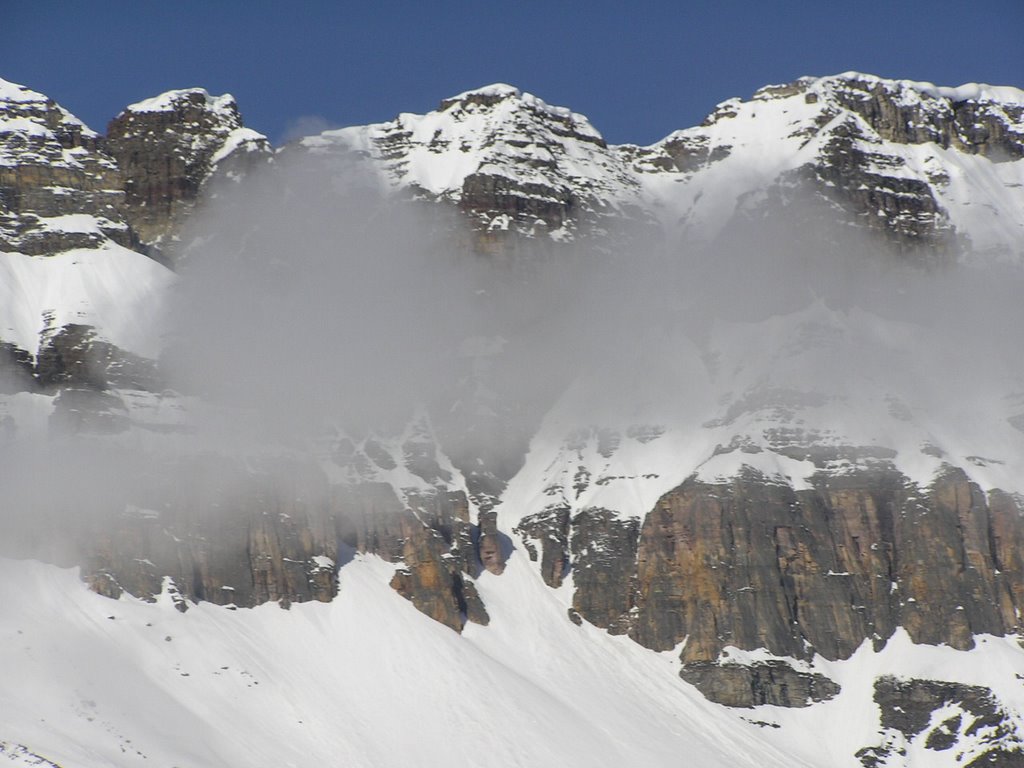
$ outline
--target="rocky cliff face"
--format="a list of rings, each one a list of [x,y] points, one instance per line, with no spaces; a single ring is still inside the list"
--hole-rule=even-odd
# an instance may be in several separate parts
[[[0,251],[6,252],[3,265],[5,296],[0,313],[0,345],[6,362],[0,381],[6,393],[37,392],[54,399],[52,425],[58,434],[116,434],[131,429],[136,414],[126,401],[125,392],[159,393],[164,386],[154,361],[161,332],[155,328],[164,289],[172,276],[140,254],[163,260],[162,248],[195,205],[200,188],[212,178],[237,179],[270,151],[265,138],[244,127],[232,97],[213,97],[198,89],[176,92],[130,107],[113,121],[109,137],[101,137],[43,94],[0,80]]]
[[[930,489],[918,489],[896,474],[825,479],[815,491],[795,492],[756,476],[738,477],[730,487],[689,482],[664,497],[644,522],[637,553],[637,617],[633,631],[640,643],[665,651],[684,640],[683,661],[714,661],[728,644],[741,648],[766,648],[778,656],[848,658],[866,639],[882,644],[899,625],[906,628],[915,642],[969,649],[976,634],[1004,635],[1018,630],[1021,607],[1012,600],[1024,573],[1003,562],[995,546],[996,532],[1021,531],[1021,510],[1001,502],[994,513],[984,494],[958,470],[939,477]]]
[[[882,677],[874,683],[874,700],[881,710],[881,744],[864,748],[857,753],[864,768],[871,768],[902,763],[901,757],[909,764],[908,751],[915,749],[933,753],[952,753],[957,763],[969,766],[1002,766],[1012,768],[1024,765],[1024,751],[1021,738],[1002,703],[987,688],[929,680]]]
[[[330,488],[322,471],[313,465],[276,466],[254,480],[233,461],[203,461],[167,467],[165,478],[123,504],[124,512],[112,518],[104,517],[82,535],[90,559],[85,577],[94,590],[114,598],[125,592],[150,600],[163,593],[172,594],[180,610],[199,600],[237,607],[250,607],[273,600],[286,608],[293,602],[330,601],[337,592],[336,570],[355,553],[376,555],[397,566],[390,585],[426,615],[460,632],[467,621],[485,625],[489,618],[472,580],[490,563],[480,528],[472,523],[465,493],[430,489],[398,493],[390,483],[370,481]],[[131,503],[150,498],[152,508]]]
[[[87,561],[82,575],[97,592],[116,598],[124,592],[151,601],[161,594],[171,594],[182,612],[198,600],[236,607],[250,607],[272,601],[286,608],[295,602],[329,601],[336,595],[338,570],[356,554],[372,554],[396,566],[391,586],[423,613],[459,632],[469,622],[488,624],[488,615],[473,582],[484,570],[501,573],[506,555],[492,517],[475,516],[449,465],[439,455],[428,426],[420,419],[399,436],[331,440],[320,460],[251,460],[245,465],[233,458],[215,456],[173,458],[114,490],[104,512],[82,514],[75,525],[78,548]],[[131,429],[131,416],[115,394],[91,390],[63,389],[50,424],[59,418],[70,431],[100,434]],[[105,410],[93,400],[105,397]]]
[[[34,255],[45,255],[73,248],[93,248],[110,239],[129,248],[139,242],[124,215],[124,196],[118,164],[105,150],[104,139],[50,99],[22,86],[0,80],[0,249]]]
[[[475,246],[484,252],[516,249],[515,234],[560,240],[604,234],[630,216],[643,216],[634,201],[640,184],[584,116],[546,103],[509,85],[498,84],[443,100],[436,111],[425,115],[402,114],[392,122],[327,132],[301,141],[303,148],[314,153],[351,153],[366,158],[387,184],[428,200],[448,202],[458,207],[476,224],[479,235]]]
[[[270,144],[264,136],[244,127],[236,102],[230,95],[212,96],[203,89],[196,88],[169,92],[129,106],[109,124],[107,139],[108,152],[115,160],[123,178],[125,215],[143,243],[162,253],[196,203],[202,186],[217,170],[224,176],[243,173],[270,155]]]
[[[683,675],[714,700],[736,706],[818,700],[831,689],[830,683],[800,676],[786,666],[742,668],[729,659],[728,648],[765,649],[777,657],[847,659],[867,640],[881,648],[899,626],[905,628],[914,642],[968,649],[979,634],[1002,635],[1020,632],[1022,570],[1018,551],[1024,535],[1024,516],[1019,500],[998,491],[986,495],[959,470],[949,469],[928,488],[920,488],[891,468],[832,477],[822,472],[813,489],[799,490],[747,469],[728,483],[712,484],[692,479],[664,495],[644,518],[622,519],[596,508],[572,516],[557,509],[525,518],[518,528],[532,557],[540,550],[542,573],[549,586],[558,586],[572,572],[574,614],[615,634],[627,633],[644,646],[661,651],[682,647]]]
[[[270,150],[264,137],[244,127],[232,97],[212,97],[199,89],[171,93],[130,107],[112,122],[109,137],[100,136],[47,97],[16,84],[0,81],[0,249],[13,254],[5,270],[9,282],[23,287],[6,301],[0,344],[8,345],[23,375],[3,374],[29,391],[66,388],[159,390],[154,363],[137,353],[152,348],[140,339],[161,298],[152,292],[170,280],[138,257],[139,250],[160,259],[160,245],[176,231],[196,201],[199,189],[213,176],[236,179]],[[133,331],[117,332],[131,313],[137,300],[150,306],[135,319]],[[19,257],[62,257],[48,266]]]
[[[107,137],[98,135],[46,96],[2,80],[0,96],[0,247],[31,255],[48,255],[78,248],[96,248],[111,240],[130,249],[154,248],[170,237],[195,205],[201,187],[214,173],[226,178],[237,177],[271,154],[267,138],[244,127],[235,101],[230,95],[215,97],[200,88],[173,92],[129,106],[111,122]]]

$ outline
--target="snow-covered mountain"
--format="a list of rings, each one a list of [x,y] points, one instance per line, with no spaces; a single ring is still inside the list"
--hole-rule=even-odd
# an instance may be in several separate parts
[[[762,88],[748,102],[733,98],[719,105],[701,126],[677,131],[651,147],[609,146],[585,117],[507,85],[493,85],[444,100],[436,111],[425,115],[402,114],[388,123],[330,131],[300,142],[313,152],[349,151],[367,157],[388,184],[428,198],[455,202],[489,230],[545,231],[558,238],[572,237],[586,221],[588,234],[605,215],[619,222],[629,215],[692,229],[705,237],[717,235],[743,207],[754,205],[779,181],[800,173],[832,193],[862,224],[909,237],[970,232],[972,253],[999,253],[1019,260],[1024,232],[1024,199],[1015,162],[1024,154],[1024,106],[1019,89],[969,85],[955,89],[908,81],[888,81],[855,72]]]
[[[609,146],[585,117],[500,84],[446,98],[435,112],[315,135],[277,151],[242,123],[235,100],[193,88],[128,106],[102,138],[44,96],[7,82],[0,89],[0,420],[5,552],[80,567],[79,576],[39,562],[4,561],[1,757],[22,765],[309,763],[438,763],[676,765],[683,754],[702,765],[913,766],[1022,764],[1024,654],[1017,643],[1024,600],[1024,368],[1018,359],[1024,223],[1024,91],[979,85],[950,88],[851,73],[767,87],[648,147]]]

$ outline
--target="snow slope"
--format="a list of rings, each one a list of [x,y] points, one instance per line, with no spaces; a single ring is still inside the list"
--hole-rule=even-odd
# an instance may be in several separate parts
[[[94,325],[100,337],[126,350],[145,356],[155,357],[160,345],[160,333],[157,327],[163,298],[174,280],[173,272],[149,258],[108,241],[102,248],[68,250],[52,256],[30,256],[15,252],[0,252],[0,338],[35,355],[42,335],[46,329],[58,329],[69,323]]]
[[[8,652],[3,655],[0,698],[4,737],[60,763],[79,766],[188,764],[210,766],[265,765],[474,765],[480,760],[506,766],[577,764],[603,766],[675,764],[682,749],[707,766],[789,765],[778,750],[764,750],[753,728],[737,728],[738,718],[708,703],[674,676],[674,661],[593,629],[576,627],[520,560],[500,579],[484,580],[495,623],[460,636],[422,616],[386,585],[393,568],[372,558],[359,558],[342,569],[340,595],[333,603],[301,605],[286,613],[275,605],[237,613],[203,604],[179,615],[168,598],[153,606],[126,599],[115,603],[89,593],[72,573],[29,562],[4,561],[1,637]]]
[[[125,598],[115,602],[90,593],[73,572],[26,561],[0,560],[0,642],[0,738],[65,766],[199,765],[206,766],[467,766],[485,763],[506,766],[567,765],[612,766],[815,766],[833,768],[860,766],[852,750],[878,741],[877,709],[870,703],[871,681],[879,674],[944,677],[992,687],[1005,702],[1024,712],[1024,697],[1012,675],[1024,673],[1024,652],[1009,639],[985,639],[971,652],[912,646],[898,635],[880,654],[864,647],[849,662],[815,664],[846,684],[840,698],[802,710],[728,710],[709,703],[675,675],[679,665],[672,653],[657,654],[588,626],[576,627],[564,618],[569,592],[548,590],[520,553],[501,577],[484,576],[478,583],[493,619],[490,627],[469,626],[462,637],[423,616],[386,585],[394,568],[371,557],[357,557],[340,570],[340,596],[332,603],[295,605],[287,612],[274,605],[236,612],[202,603],[181,615],[166,594],[154,605]],[[916,767],[951,765],[951,755],[925,751]]]

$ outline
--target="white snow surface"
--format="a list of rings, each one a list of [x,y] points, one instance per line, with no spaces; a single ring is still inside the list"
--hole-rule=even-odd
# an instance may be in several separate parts
[[[479,582],[494,618],[490,628],[470,627],[462,637],[426,618],[386,585],[394,568],[373,558],[359,558],[342,569],[340,595],[330,604],[295,605],[288,613],[273,605],[235,612],[204,604],[179,615],[167,597],[154,606],[127,599],[115,602],[90,594],[72,572],[28,562],[3,562],[1,636],[8,651],[0,661],[0,705],[5,713],[4,737],[56,762],[85,767],[115,765],[349,765],[354,766],[471,765],[484,758],[505,766],[580,764],[597,766],[674,765],[683,748],[707,766],[785,765],[782,751],[761,746],[757,734],[677,680],[674,661],[597,630],[572,626],[559,603],[524,562],[514,562],[504,576]]]
[[[47,97],[22,85],[0,78],[0,101],[21,102],[31,102],[46,101]]]
[[[9,130],[4,127],[3,113],[7,111],[44,111],[52,108],[57,110],[61,115],[62,121],[75,125],[80,128],[83,135],[94,137],[98,135],[68,111],[55,104],[45,95],[18,84],[0,78],[0,130]]]
[[[178,102],[191,96],[198,95],[202,97],[207,108],[215,112],[230,112],[236,104],[235,98],[230,94],[225,94],[218,96],[211,95],[206,89],[195,87],[168,91],[157,96],[131,104],[123,111],[134,112],[149,112],[172,111],[177,108]]]
[[[128,351],[151,357],[156,356],[160,341],[157,325],[164,295],[175,279],[168,269],[143,255],[109,242],[101,248],[69,250],[52,256],[31,256],[15,252],[0,252],[0,338],[35,355],[45,329],[57,329],[69,323],[94,325],[100,337]],[[69,227],[89,226],[89,217],[61,217]]]
[[[59,764],[87,768],[117,765],[288,766],[343,765],[367,768],[414,765],[471,766],[485,760],[498,765],[678,766],[681,758],[701,767],[859,768],[854,750],[878,742],[878,710],[870,701],[872,680],[879,674],[948,679],[988,686],[1015,711],[1024,710],[1024,696],[1012,675],[1024,673],[1024,652],[1011,639],[983,638],[972,652],[915,646],[899,634],[878,654],[865,645],[849,662],[813,662],[845,686],[838,699],[801,710],[731,710],[711,704],[678,677],[675,653],[656,653],[587,625],[576,627],[564,616],[570,592],[550,590],[520,552],[500,578],[486,574],[477,582],[493,621],[488,627],[469,625],[461,636],[425,617],[387,585],[394,566],[364,555],[341,567],[339,596],[331,603],[294,604],[289,612],[271,604],[238,612],[204,603],[179,614],[167,592],[153,605],[129,598],[113,601],[89,592],[72,571],[28,561],[0,560],[0,642],[0,711],[4,712],[0,738]],[[915,766],[948,766],[948,755],[923,750]],[[780,728],[757,727],[753,720],[776,723]]]
[[[242,127],[231,130],[225,138],[222,146],[212,155],[210,160],[211,166],[215,166],[233,153],[240,150],[246,152],[255,151],[267,147],[268,143],[265,136],[249,128]]]
[[[954,87],[937,86],[930,82],[901,79],[897,80],[889,80],[873,75],[855,71],[849,71],[825,78],[802,78],[806,80],[857,80],[870,83],[893,84],[899,87],[912,89],[932,97],[944,99],[954,102],[970,101],[983,101],[1024,106],[1024,90],[1010,86],[995,86],[983,83],[967,83]]]

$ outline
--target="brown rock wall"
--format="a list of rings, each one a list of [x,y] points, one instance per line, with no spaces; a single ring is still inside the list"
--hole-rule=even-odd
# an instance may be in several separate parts
[[[685,662],[713,662],[727,644],[746,649],[765,648],[779,656],[805,657],[816,652],[830,659],[847,658],[866,638],[882,644],[899,625],[905,627],[915,642],[970,648],[977,633],[1005,634],[1018,628],[1020,557],[1016,548],[1024,527],[1012,497],[994,494],[993,507],[962,471],[950,469],[922,495],[895,472],[873,472],[820,481],[815,490],[797,492],[749,473],[728,484],[709,485],[691,479],[662,498],[642,524],[636,561],[637,611],[631,634],[643,645],[665,651],[686,640],[682,656]],[[577,610],[588,620],[588,597],[577,597]],[[606,618],[598,611],[594,623],[601,625]]]
[[[173,236],[198,201],[200,191],[214,169],[213,161],[231,132],[242,127],[242,120],[236,104],[230,97],[213,98],[199,88],[165,95],[168,104],[160,109],[129,108],[112,120],[108,128],[107,149],[117,163],[123,178],[125,216],[145,244],[155,246]],[[270,155],[270,144],[263,139],[248,142],[244,152],[237,152],[255,162]],[[237,172],[246,170],[249,164],[234,157],[231,169]]]
[[[636,570],[638,523],[636,519],[619,520],[613,512],[598,508],[591,508],[579,512],[571,521],[570,551],[573,557],[573,577],[576,590],[573,597],[573,608],[581,616],[614,634],[626,634],[633,626],[636,602]]]
[[[390,486],[381,483],[329,488],[320,473],[304,465],[285,466],[254,478],[229,461],[210,459],[167,470],[167,480],[145,487],[154,500],[153,509],[126,504],[126,512],[100,520],[83,538],[90,559],[84,577],[97,592],[115,597],[125,591],[145,599],[155,599],[169,577],[183,609],[189,600],[249,607],[273,600],[286,607],[295,602],[332,600],[337,590],[336,576],[346,551],[374,554],[399,566],[391,585],[425,614],[458,631],[469,621],[487,624],[487,614],[472,579],[481,570],[465,495],[460,492],[410,494],[409,504],[403,504]]]

